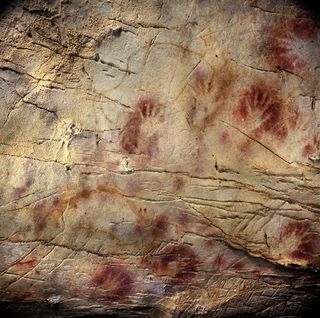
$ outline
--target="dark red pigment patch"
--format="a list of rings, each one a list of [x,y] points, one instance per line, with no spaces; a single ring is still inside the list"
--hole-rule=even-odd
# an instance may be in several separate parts
[[[142,191],[144,189],[143,184],[138,178],[136,179],[130,179],[126,184],[126,188],[127,190],[130,195],[136,195]]]
[[[38,259],[36,258],[30,258],[32,259],[23,260],[16,262],[17,263],[13,264],[19,268],[28,269],[35,267],[38,263]]]
[[[114,302],[119,301],[123,301],[123,299],[133,293],[134,287],[134,281],[133,276],[124,266],[116,265],[107,265],[100,269],[95,272],[91,280],[91,285],[97,288],[103,289],[103,299],[105,300]]]
[[[218,115],[224,108],[224,101],[229,97],[231,88],[235,80],[235,75],[231,70],[229,65],[226,63],[221,67],[223,71],[219,69],[215,71],[211,70],[210,71],[198,70],[193,75],[190,85],[193,91],[192,96],[187,106],[186,113],[186,119],[190,127],[199,131],[202,132],[209,127],[214,125]]]
[[[251,148],[253,141],[251,140],[247,140],[239,144],[238,149],[240,150],[241,154],[245,156],[249,155],[252,149],[252,146]]]
[[[290,252],[290,256],[294,259],[299,260],[304,260],[312,262],[314,255],[319,253],[319,235],[313,232],[311,228],[311,222],[308,220],[299,221],[293,220],[295,221],[289,221],[284,227],[281,233],[280,238],[280,242],[284,242],[285,240],[295,238],[293,239],[298,241],[296,249]]]
[[[314,21],[307,19],[294,19],[289,22],[289,30],[293,32],[295,36],[301,39],[306,40],[314,39],[316,37],[318,29]]]
[[[200,227],[204,226],[205,228],[203,229],[205,233],[205,231],[207,226],[203,221],[199,221],[196,217],[192,215],[187,211],[183,212],[180,212],[177,217],[176,220],[177,224],[180,228],[180,230],[185,231],[187,231],[191,229],[191,228],[195,228],[196,226],[200,226]]]
[[[44,200],[36,204],[31,210],[32,214],[32,219],[34,224],[34,228],[37,233],[43,232],[49,223],[54,226],[58,226],[60,221],[59,221],[62,213],[66,207],[66,203],[63,198],[56,197],[46,200]]]
[[[180,245],[178,246],[169,246],[164,249],[161,254],[144,261],[144,264],[148,267],[153,271],[161,275],[168,276],[169,280],[172,285],[184,285],[190,283],[195,278],[199,262],[196,254],[190,246],[186,245]]]
[[[307,158],[316,151],[316,147],[312,145],[309,143],[306,145],[305,145],[302,151],[302,156],[305,158]]]
[[[231,139],[230,134],[226,131],[224,131],[220,134],[219,139],[220,143],[224,145],[230,144],[231,143]]]
[[[140,133],[140,126],[142,122],[142,119],[136,115],[135,117],[129,119],[129,120],[125,126],[122,134],[121,141],[121,147],[129,154],[138,154],[139,152],[138,148],[138,144]]]
[[[271,136],[281,142],[285,140],[289,132],[289,128],[293,129],[295,126],[300,115],[296,108],[285,103],[280,96],[279,91],[275,88],[263,82],[258,82],[260,83],[254,84],[242,93],[238,104],[233,113],[234,118],[237,124],[247,129],[247,131],[252,137],[260,139],[267,135]]]
[[[207,249],[211,249],[215,247],[216,245],[216,241],[213,239],[209,239],[211,240],[206,240],[204,244],[204,247]]]
[[[159,104],[153,98],[147,97],[148,98],[143,98],[138,101],[137,106],[138,112],[140,112],[141,116],[141,117],[145,119],[150,117],[154,117],[158,115],[160,111]]]
[[[281,69],[287,70],[292,72],[301,70],[305,65],[305,61],[301,58],[288,47],[284,46],[280,46],[282,45],[280,43],[279,46],[274,47],[273,52],[273,57],[276,62],[280,68]]]
[[[140,154],[142,153],[149,156],[154,156],[158,152],[159,148],[158,143],[159,137],[157,133],[155,133],[150,136],[142,136],[141,127],[145,121],[146,121],[150,118],[159,116],[159,121],[162,121],[162,117],[158,115],[160,115],[161,108],[159,104],[154,99],[150,98],[144,98],[139,100],[136,106],[136,111],[130,114],[128,121],[124,127],[121,133],[120,138],[120,146],[126,153],[131,154]]]
[[[149,137],[147,141],[147,146],[145,151],[144,151],[146,155],[147,155],[150,157],[154,157],[159,151],[159,137],[158,133],[155,133]]]
[[[93,190],[88,189],[84,189],[79,193],[78,198],[89,199],[90,195],[91,197],[92,191]]]
[[[213,264],[214,268],[218,270],[222,270],[226,268],[227,266],[227,260],[225,256],[221,254],[220,254],[216,256],[213,262]]]
[[[96,190],[98,189],[84,188],[78,192],[72,197],[70,198],[69,203],[70,208],[72,208],[74,209],[78,207],[78,202],[81,200],[89,200],[93,193],[98,191]]]
[[[159,216],[154,220],[154,221],[151,227],[151,234],[154,239],[164,238],[168,232],[168,223],[167,218],[163,215]]]
[[[297,221],[293,220],[295,221],[290,221],[286,224],[281,233],[280,240],[282,241],[291,236],[300,237],[304,235],[310,228],[310,221],[306,220],[301,221]]]
[[[259,277],[263,274],[263,270],[261,269],[257,269],[259,268],[255,269],[251,272],[256,276]]]
[[[141,236],[143,233],[144,235],[144,228],[141,224],[137,223],[133,226],[133,231],[136,235]]]
[[[315,23],[309,19],[290,19],[284,23],[281,20],[271,31],[272,36],[269,41],[271,50],[271,62],[275,67],[293,72],[299,72],[307,63],[304,59],[303,54],[304,56],[303,49],[308,50],[309,44],[313,42],[317,37],[318,30]]]
[[[34,180],[30,178],[31,179],[28,179],[22,187],[20,187],[14,188],[13,195],[14,199],[17,199],[24,195],[27,192],[30,187],[34,182]]]
[[[175,191],[180,192],[178,191],[182,190],[185,184],[185,180],[182,177],[178,176],[179,177],[175,177],[174,182],[174,187]]]
[[[33,227],[35,232],[42,233],[48,226],[53,227],[59,227],[61,220],[61,216],[66,208],[76,209],[80,200],[89,200],[94,193],[112,194],[113,196],[117,196],[121,195],[116,188],[103,186],[99,186],[94,188],[84,188],[78,191],[74,191],[71,189],[66,189],[61,195],[44,199],[36,203],[32,208],[28,209],[28,213],[29,211],[34,225]],[[106,194],[103,198],[105,200],[109,199]]]
[[[103,198],[103,199],[107,201],[108,197],[107,198],[107,194],[116,195],[120,195],[119,191],[116,188],[107,186],[97,186],[99,187],[91,188],[84,188],[73,195],[69,197],[64,199],[63,201],[66,206],[67,203],[70,208],[77,208],[78,204],[79,201],[84,200],[89,200],[93,194],[98,193],[102,194],[102,193],[106,194]]]
[[[240,261],[239,261],[235,263],[231,266],[231,270],[232,269],[236,271],[243,271],[245,267],[244,263]]]
[[[133,226],[133,230],[135,234],[139,236],[143,236],[145,240],[145,244],[149,244],[153,245],[157,240],[165,238],[168,235],[169,229],[168,217],[161,215],[157,216],[151,223],[152,224],[148,224],[148,220],[147,220],[145,215],[146,209],[139,209],[139,213],[140,217],[139,221]]]
[[[226,109],[227,100],[231,97],[234,84],[238,75],[234,72],[229,61],[222,57],[220,66],[216,68],[210,67],[200,67],[195,70],[192,75],[189,84],[189,89],[185,91],[186,97],[183,102],[183,109],[185,112],[185,123],[192,136],[190,142],[194,145],[192,151],[187,154],[188,159],[198,164],[191,163],[190,167],[192,174],[199,175],[204,175],[208,165],[208,159],[212,161],[213,165],[215,164],[213,156],[205,156],[212,151],[207,142],[208,135],[207,130],[212,129],[219,122],[219,118]]]

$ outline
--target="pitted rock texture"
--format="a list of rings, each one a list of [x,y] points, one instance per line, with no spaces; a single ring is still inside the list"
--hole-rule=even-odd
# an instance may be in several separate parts
[[[317,20],[297,2],[284,1],[206,0],[89,0],[13,1],[2,7],[0,22],[0,219],[2,225],[0,231],[0,303],[2,310],[17,317],[68,317],[110,315],[117,317],[305,317],[319,299],[320,237],[320,31]]]

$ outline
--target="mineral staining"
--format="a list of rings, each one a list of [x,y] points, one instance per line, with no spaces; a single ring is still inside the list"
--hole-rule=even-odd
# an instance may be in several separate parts
[[[8,7],[2,22],[0,85],[4,103],[1,115],[1,218],[2,300],[50,303],[64,313],[74,310],[106,313],[135,308],[158,308],[164,316],[208,314],[223,315],[260,313],[270,309],[270,316],[295,314],[290,299],[295,299],[298,307],[315,297],[307,287],[313,285],[314,271],[319,269],[319,165],[314,158],[319,150],[319,31],[315,22],[301,11],[284,15],[276,4],[273,10],[257,6],[253,1],[232,3],[238,10],[230,9],[228,2],[208,1],[184,3],[148,1],[140,5],[138,0],[125,3],[90,2],[82,4],[54,1],[48,6],[32,1],[23,7]]]

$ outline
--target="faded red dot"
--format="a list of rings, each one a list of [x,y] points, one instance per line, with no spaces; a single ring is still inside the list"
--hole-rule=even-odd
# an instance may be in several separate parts
[[[225,145],[226,144],[230,143],[231,141],[231,140],[230,136],[228,132],[225,131],[221,133],[220,136],[220,143]]]
[[[139,213],[143,216],[147,211],[147,209],[145,208],[139,208]]]

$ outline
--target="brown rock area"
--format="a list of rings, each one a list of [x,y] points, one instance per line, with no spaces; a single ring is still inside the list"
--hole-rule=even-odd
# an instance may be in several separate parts
[[[297,1],[271,0],[12,0],[1,6],[0,24],[0,307],[5,317],[246,317],[310,317],[320,298],[320,117],[320,30],[318,20]]]

